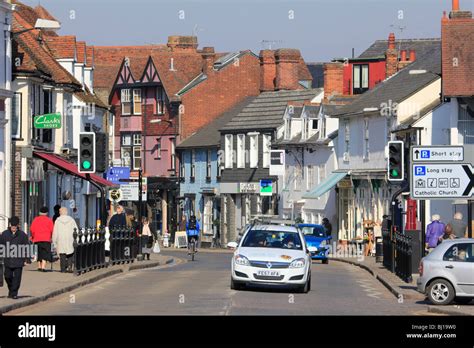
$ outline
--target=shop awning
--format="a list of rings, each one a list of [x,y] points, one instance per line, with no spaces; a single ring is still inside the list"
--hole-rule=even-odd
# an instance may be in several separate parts
[[[303,198],[312,199],[316,199],[318,198],[330,190],[349,173],[347,172],[332,172],[324,181],[302,197]]]
[[[58,168],[71,175],[78,177],[87,181],[91,181],[98,185],[107,187],[111,187],[118,186],[113,183],[95,174],[89,174],[79,173],[77,165],[70,162],[58,155],[53,153],[49,153],[36,151],[33,151],[33,155],[38,158]]]

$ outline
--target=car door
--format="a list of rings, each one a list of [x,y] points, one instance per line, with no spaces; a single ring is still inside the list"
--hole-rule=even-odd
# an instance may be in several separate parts
[[[474,243],[456,243],[449,248],[445,253],[443,257],[443,268],[450,273],[457,288],[464,294],[474,296]]]

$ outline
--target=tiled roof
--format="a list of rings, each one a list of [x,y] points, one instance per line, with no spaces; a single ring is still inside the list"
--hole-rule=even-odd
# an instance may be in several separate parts
[[[39,18],[51,20],[55,21],[59,21],[56,18],[51,15],[49,11],[46,10],[43,6],[39,5],[37,5],[34,9],[34,10],[37,14]]]
[[[402,101],[427,85],[440,78],[440,76],[431,70],[439,70],[440,61],[436,64],[436,56],[432,61],[418,61],[406,68],[400,71],[390,78],[385,80],[372,89],[363,94],[351,103],[336,110],[333,115],[346,115],[363,113],[364,109],[375,108],[380,109],[383,103],[390,103],[388,102],[398,103]]]
[[[77,58],[77,62],[80,63],[85,63],[86,61],[86,43],[83,41],[78,41],[77,43],[76,41]]]
[[[207,125],[194,134],[189,137],[180,144],[177,148],[178,149],[194,148],[203,147],[218,146],[220,142],[220,134],[219,129],[229,122],[233,117],[237,115],[242,111],[244,107],[248,105],[256,97],[248,97],[231,109],[221,115],[212,122]]]
[[[48,11],[46,11],[43,7],[39,6],[33,9],[33,8],[20,2],[21,1],[13,0],[12,3],[16,5],[15,11],[21,13],[23,19],[33,28],[37,19],[42,18],[42,19],[57,20],[51,16]],[[57,34],[53,31],[46,31],[46,30],[42,32],[47,36],[56,36]]]
[[[87,46],[86,51],[86,66],[90,67],[94,67],[94,47],[92,46]]]
[[[46,37],[45,41],[51,52],[56,59],[74,59],[76,56],[76,37],[71,35],[65,36]],[[79,58],[79,52],[77,52],[78,60]]]
[[[81,84],[57,62],[46,47],[41,45],[38,40],[39,30],[31,30],[14,36],[14,43],[18,45],[16,52],[21,54],[23,52],[28,56],[24,66],[23,61],[20,66],[13,65],[16,72],[22,71],[26,71],[29,69],[33,69],[33,71],[38,70],[50,76],[57,84],[68,84],[77,88],[81,88]],[[22,16],[24,11],[15,11],[13,15],[13,33],[23,30],[33,28]]]
[[[440,38],[421,38],[419,39],[409,39],[395,40],[395,45],[396,49],[403,50],[415,50],[417,57],[425,56],[434,46],[440,48],[441,42]],[[387,50],[388,46],[388,40],[377,40],[366,50],[357,57],[360,58],[371,58],[384,56]]]
[[[285,111],[289,102],[295,102],[295,103],[307,101],[312,99],[321,92],[321,89],[306,89],[302,90],[267,92],[262,93],[258,96],[227,124],[221,128],[222,131],[239,130],[266,129],[274,129],[281,125]]]

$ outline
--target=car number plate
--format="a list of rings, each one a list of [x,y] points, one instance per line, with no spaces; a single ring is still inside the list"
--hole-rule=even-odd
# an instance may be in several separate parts
[[[257,275],[262,276],[276,276],[274,277],[280,276],[280,272],[279,271],[269,270],[258,270],[257,273]]]

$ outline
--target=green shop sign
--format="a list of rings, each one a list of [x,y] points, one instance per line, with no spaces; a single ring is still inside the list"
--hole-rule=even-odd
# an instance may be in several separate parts
[[[34,118],[34,128],[39,129],[57,129],[61,128],[61,114],[59,113],[55,113],[51,114],[48,114],[36,116]]]

